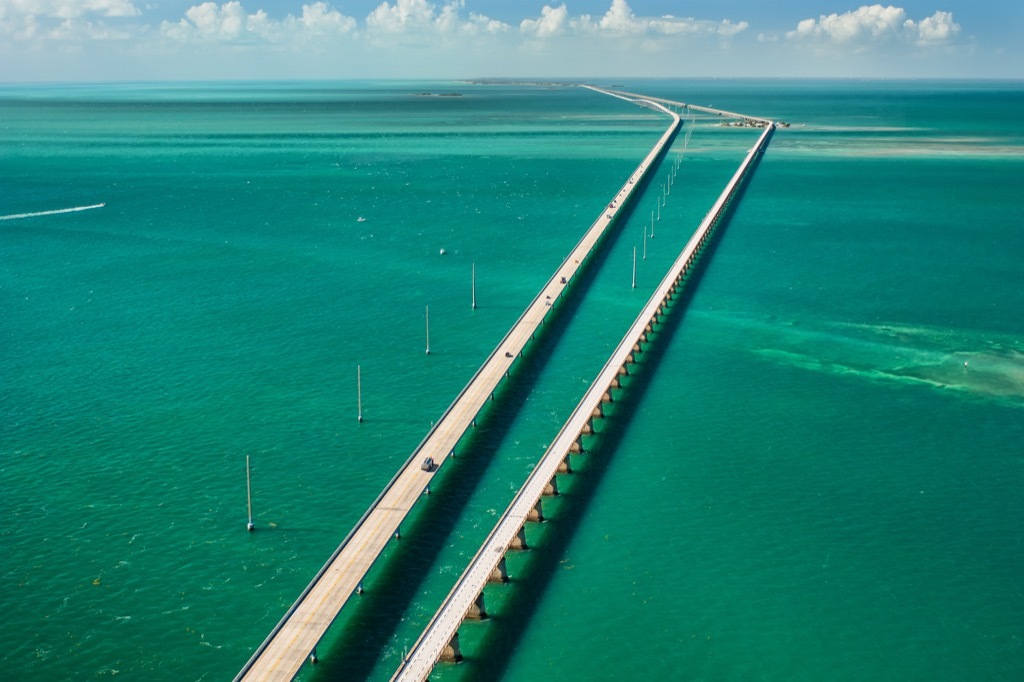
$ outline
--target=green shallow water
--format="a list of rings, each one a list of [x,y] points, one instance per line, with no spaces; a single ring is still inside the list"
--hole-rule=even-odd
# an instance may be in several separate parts
[[[5,669],[16,679],[221,679],[233,676],[663,131],[665,120],[617,100],[574,89],[431,82],[13,87],[0,96],[0,216],[106,203],[98,210],[0,221],[0,449]],[[631,90],[785,119],[730,221],[596,437],[531,538],[535,550],[509,559],[514,582],[486,590],[492,619],[462,628],[465,664],[437,668],[438,679],[1017,679],[1024,670],[1023,526],[1024,340],[1019,184],[1024,168],[1024,141],[1014,124],[1024,93],[1017,83],[628,82]],[[667,205],[630,289],[631,260],[669,168],[663,167],[550,325],[367,581],[368,593],[345,609],[303,679],[387,679],[757,136],[698,117]],[[257,533],[245,534],[244,454],[252,455]],[[362,366],[366,423],[355,423],[355,365]],[[470,310],[470,267],[477,264],[479,309]],[[430,305],[431,355],[423,353],[426,305]]]

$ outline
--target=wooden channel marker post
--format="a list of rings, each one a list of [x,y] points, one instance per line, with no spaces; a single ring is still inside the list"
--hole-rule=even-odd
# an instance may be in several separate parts
[[[634,245],[633,250],[633,257],[632,278],[632,288],[636,289],[636,248]]]
[[[252,512],[251,480],[250,467],[250,457],[247,453],[246,458],[247,497],[248,517],[247,529],[250,533],[255,529]]]

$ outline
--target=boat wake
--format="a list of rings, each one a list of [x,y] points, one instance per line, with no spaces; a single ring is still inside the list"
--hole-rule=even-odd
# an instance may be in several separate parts
[[[105,207],[105,203],[98,204],[44,211],[28,213],[13,214],[0,216],[0,221],[53,215],[76,212],[100,208]]]

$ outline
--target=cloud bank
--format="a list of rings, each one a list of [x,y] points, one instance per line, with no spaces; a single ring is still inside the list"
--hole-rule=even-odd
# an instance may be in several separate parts
[[[479,69],[475,75],[502,74],[518,69],[518,75],[620,74],[625,72],[648,73],[652,54],[668,55],[650,75],[671,75],[666,69],[710,70],[751,68],[766,73],[776,63],[812,73],[816,63],[806,62],[806,49],[837,58],[832,64],[846,69],[842,56],[903,54],[910,57],[937,53],[935,47],[956,47],[962,29],[950,11],[938,11],[917,20],[900,7],[874,4],[843,12],[789,20],[762,11],[755,16],[701,18],[637,13],[627,0],[611,0],[604,14],[573,14],[570,1],[546,5],[510,23],[471,10],[472,0],[383,0],[363,18],[344,14],[339,3],[318,0],[284,12],[272,0],[207,0],[193,3],[178,16],[155,20],[153,7],[144,0],[0,0],[0,56],[22,53],[41,55],[54,64],[58,54],[106,54],[96,62],[109,65],[128,54],[139,63],[160,63],[165,73],[174,73],[176,55],[182,65],[195,64],[202,54],[211,70],[223,67],[214,58],[219,54],[261,56],[282,67],[281,55],[288,55],[289,72],[303,78],[302,59],[319,70],[318,75],[421,76],[435,66],[434,75],[450,75],[466,69]],[[336,58],[310,60],[311,52]],[[212,71],[199,77],[221,77]]]
[[[747,20],[637,15],[626,0],[612,0],[608,9],[601,17],[571,14],[567,4],[543,6],[539,15],[523,18],[517,27],[466,9],[467,0],[449,0],[439,3],[428,0],[405,0],[383,1],[362,20],[344,14],[325,1],[302,4],[301,13],[274,18],[264,9],[248,11],[241,0],[200,2],[188,8],[180,19],[155,26],[138,21],[115,28],[110,20],[136,19],[144,14],[132,0],[0,0],[0,35],[19,40],[45,38],[56,39],[85,36],[103,40],[115,33],[141,35],[155,32],[169,39],[184,42],[279,42],[315,38],[413,38],[417,43],[427,36],[454,37],[504,35],[526,39],[555,39],[562,36],[608,37],[641,36],[666,39],[705,36],[727,39],[740,35],[752,26]],[[950,43],[961,30],[951,12],[939,11],[916,22],[902,8],[875,4],[846,12],[804,19],[784,35],[790,41],[812,41],[848,44],[896,40],[923,46]],[[98,30],[81,32],[86,26]]]
[[[717,21],[697,20],[690,18],[679,18],[669,15],[658,17],[638,17],[625,0],[613,0],[609,9],[603,16],[596,20],[589,15],[569,16],[566,4],[555,7],[544,5],[539,18],[523,19],[520,25],[521,34],[543,38],[551,38],[568,34],[581,35],[607,35],[612,37],[633,36],[669,36],[683,34],[704,34],[730,37],[748,28],[749,24],[745,21],[734,23],[728,20]]]
[[[177,40],[219,40],[231,42],[259,39],[276,42],[288,37],[298,38],[302,33],[309,35],[348,35],[354,38],[368,38],[379,44],[406,42],[418,45],[435,38],[457,38],[510,34],[528,38],[553,39],[561,36],[614,37],[633,36],[666,37],[686,35],[702,35],[730,38],[749,28],[748,21],[702,20],[670,16],[648,17],[636,15],[626,0],[613,0],[607,12],[598,19],[586,14],[571,16],[565,3],[558,6],[544,5],[539,16],[523,19],[517,27],[472,11],[466,13],[466,0],[453,0],[440,4],[424,0],[398,0],[382,2],[360,22],[356,18],[343,15],[323,1],[303,6],[301,17],[288,16],[282,20],[272,20],[263,9],[249,14],[239,0],[220,3],[209,1],[189,8],[178,22],[162,22],[160,29],[165,36]]]
[[[952,12],[937,11],[931,16],[916,22],[908,17],[904,9],[876,4],[841,14],[822,15],[816,19],[809,18],[799,22],[796,29],[785,34],[788,39],[802,41],[823,41],[841,45],[874,43],[890,41],[905,41],[921,46],[927,46],[948,43],[959,33],[960,27],[953,19]]]
[[[239,1],[234,0],[219,5],[215,2],[206,2],[190,7],[178,22],[162,22],[159,30],[164,37],[180,42],[258,42],[263,41],[275,43],[319,37],[334,37],[353,33],[357,27],[357,21],[333,9],[325,1],[302,6],[301,16],[288,15],[283,20],[272,20],[264,10],[248,13]]]
[[[104,19],[134,17],[142,14],[130,0],[0,0],[0,37],[21,42],[27,41],[50,40],[62,41],[73,40],[121,40],[130,38],[131,34],[108,24]]]

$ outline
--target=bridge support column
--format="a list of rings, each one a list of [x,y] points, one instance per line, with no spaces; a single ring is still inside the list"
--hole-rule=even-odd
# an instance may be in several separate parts
[[[557,477],[553,477],[550,481],[545,487],[541,495],[548,496],[558,496],[559,492],[557,482]]]
[[[585,434],[589,435],[594,433],[592,419],[589,419],[584,425],[582,429],[581,434]]]
[[[539,498],[537,502],[527,515],[527,520],[534,522],[543,522],[545,519],[542,508],[542,503]]]
[[[509,549],[518,550],[528,550],[529,548],[526,537],[525,528],[521,526],[509,546]]]
[[[582,442],[582,434],[576,438],[570,447],[570,452],[578,454],[584,453],[584,450]]]
[[[619,376],[624,376],[629,374],[627,365],[622,365],[618,371]]]
[[[509,576],[507,570],[506,560],[504,556],[502,556],[497,565],[490,575],[488,581],[493,582],[507,583],[509,580]]]
[[[573,468],[572,470],[569,454],[564,459],[560,464],[558,468],[558,473],[569,474],[573,473]]]
[[[399,525],[395,530],[394,535],[394,539],[398,540],[401,539],[401,529]]]
[[[318,658],[315,646],[310,653],[309,658],[309,662],[314,665],[318,663]]]
[[[592,411],[592,417],[600,418],[604,416],[603,411],[602,405],[598,404]]]
[[[440,660],[444,661],[457,663],[463,660],[459,643],[459,636],[458,631],[456,631],[449,643],[442,651]]]
[[[486,611],[483,592],[480,592],[466,614],[466,619],[471,620],[483,620],[488,618],[488,615]]]

